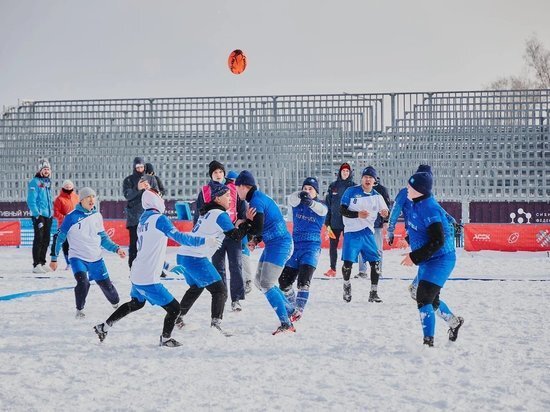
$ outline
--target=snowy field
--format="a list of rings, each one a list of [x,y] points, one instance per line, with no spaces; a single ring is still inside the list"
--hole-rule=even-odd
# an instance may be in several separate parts
[[[324,410],[347,411],[488,410],[550,411],[550,327],[546,307],[550,297],[550,259],[546,253],[460,252],[453,278],[474,278],[475,280],[449,280],[441,296],[466,321],[455,344],[447,340],[447,327],[438,319],[434,348],[423,347],[416,305],[409,297],[407,287],[416,270],[399,266],[400,250],[385,253],[384,277],[378,288],[383,304],[367,303],[370,280],[353,279],[353,300],[349,304],[342,301],[342,279],[321,279],[328,266],[328,251],[323,252],[304,317],[296,325],[298,333],[274,336],[270,335],[279,323],[264,297],[255,289],[247,297],[241,313],[225,312],[224,327],[235,335],[227,339],[209,327],[210,295],[205,291],[187,317],[187,327],[172,334],[184,344],[179,348],[157,347],[165,311],[149,305],[115,324],[101,345],[91,327],[107,318],[113,310],[94,283],[91,287],[83,320],[74,319],[74,281],[70,271],[59,271],[38,279],[31,272],[31,249],[0,248],[0,411],[189,410]],[[105,257],[111,276],[125,302],[130,288],[127,263],[111,253]],[[168,280],[164,283],[179,301],[187,288],[183,280]],[[5,296],[30,291],[54,291],[7,300]],[[169,258],[174,259],[175,249],[171,248]]]

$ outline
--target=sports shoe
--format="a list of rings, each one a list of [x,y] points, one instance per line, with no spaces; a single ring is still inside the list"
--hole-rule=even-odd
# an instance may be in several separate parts
[[[324,276],[329,277],[335,277],[336,275],[336,271],[331,268],[332,269],[329,269],[326,273],[325,271]]]
[[[85,312],[84,314],[83,310],[77,310],[75,316],[76,319],[81,319],[85,317]]]
[[[377,291],[370,291],[369,296],[368,302],[372,302],[381,303],[382,301],[380,297],[378,296]]]
[[[296,330],[292,323],[290,324],[282,324],[271,334],[274,335],[283,333],[296,332]]]
[[[434,337],[424,337],[423,342],[423,344],[429,347],[433,347],[434,345]]]
[[[243,311],[239,301],[233,301],[235,302],[231,302],[231,307],[232,311],[237,312]]]
[[[221,319],[217,318],[212,318],[211,323],[211,327],[216,329],[217,330],[222,334],[227,337],[229,337],[233,335],[221,328]]]
[[[252,282],[251,280],[247,280],[245,283],[245,294],[247,294],[251,292],[252,288]]]
[[[291,315],[289,319],[293,323],[301,319],[303,312],[301,309],[296,308]]]
[[[112,304],[112,306],[115,310],[116,309],[119,307],[119,303],[115,303],[117,304]]]
[[[51,271],[51,269],[47,266],[44,264],[41,265],[41,266],[44,273],[47,273]]]
[[[107,335],[108,331],[104,330],[104,322],[93,327],[94,330],[98,337],[101,343],[102,342],[103,342]]]
[[[365,272],[360,272],[356,274],[355,277],[356,278],[368,279],[368,274]]]
[[[351,294],[351,283],[344,283],[343,286],[343,297],[344,301],[349,302],[350,302],[352,297]]]
[[[42,267],[41,265],[38,265],[33,268],[32,273],[37,274],[41,274],[45,273],[45,272]]]
[[[172,338],[165,338],[162,336],[160,336],[160,339],[159,346],[170,347],[175,347],[182,346],[182,344],[174,339]]]
[[[184,321],[182,316],[178,316],[178,317],[175,322],[175,326],[179,329],[182,329],[185,325]]]
[[[451,341],[456,341],[458,336],[458,332],[460,328],[463,324],[464,323],[464,319],[461,317],[457,317],[458,322],[457,326],[449,328],[448,333],[450,342]]]

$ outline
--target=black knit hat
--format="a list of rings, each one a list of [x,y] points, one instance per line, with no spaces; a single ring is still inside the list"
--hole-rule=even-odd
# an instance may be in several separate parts
[[[425,194],[431,194],[433,182],[432,175],[426,172],[419,172],[414,174],[414,175],[410,177],[408,182],[410,186],[420,193]]]
[[[209,175],[211,179],[212,177],[213,172],[219,169],[221,169],[224,173],[224,177],[226,172],[223,164],[215,160],[213,160],[213,161],[209,163]]]

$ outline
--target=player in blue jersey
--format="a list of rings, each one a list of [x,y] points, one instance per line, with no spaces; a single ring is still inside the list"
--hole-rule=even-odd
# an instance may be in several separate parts
[[[328,209],[326,205],[318,200],[319,186],[317,179],[309,177],[304,180],[301,191],[293,192],[288,199],[288,203],[292,207],[293,221],[293,230],[292,237],[294,245],[293,254],[287,262],[279,279],[279,286],[291,304],[296,307],[290,318],[292,322],[300,320],[309,297],[310,284],[313,274],[316,269],[321,249],[321,239],[320,234]],[[298,292],[296,296],[292,284],[297,280]]]
[[[347,189],[341,199],[341,211],[344,223],[344,237],[342,255],[343,265],[342,270],[344,282],[343,287],[343,299],[347,302],[351,302],[351,282],[350,277],[353,263],[357,263],[360,254],[364,261],[368,261],[371,267],[371,290],[369,296],[369,302],[382,302],[377,293],[380,274],[379,264],[381,257],[374,236],[374,223],[379,215],[385,218],[389,215],[388,207],[382,196],[373,189],[377,175],[376,171],[372,166],[368,166],[362,171],[361,184]]]
[[[94,330],[101,342],[106,338],[109,329],[118,321],[127,315],[144,307],[146,301],[153,305],[161,306],[167,313],[164,319],[163,331],[160,337],[160,346],[172,347],[181,346],[179,342],[170,337],[180,310],[180,305],[167,289],[160,282],[160,276],[166,252],[168,237],[178,243],[198,247],[206,245],[217,249],[222,243],[214,237],[197,237],[179,232],[164,214],[165,208],[164,201],[156,190],[148,189],[143,192],[141,200],[144,211],[139,220],[137,231],[137,255],[132,265],[130,276],[132,287],[130,293],[131,300],[123,304],[104,322],[95,326]]]
[[[408,198],[412,203],[407,214],[407,229],[411,248],[411,252],[406,255],[401,264],[407,266],[418,265],[418,287],[416,295],[416,299],[423,331],[424,344],[431,347],[434,343],[435,323],[435,311],[439,309],[442,317],[449,323],[449,341],[457,340],[458,332],[465,319],[454,315],[446,304],[439,298],[440,292],[451,273],[456,263],[453,229],[446,216],[447,214],[431,194],[432,186],[432,174],[422,172],[413,174],[408,182]]]
[[[190,286],[180,302],[181,312],[175,324],[181,329],[184,325],[183,316],[185,316],[202,293],[206,288],[210,293],[212,298],[211,311],[211,326],[225,334],[221,326],[225,302],[227,298],[227,288],[220,275],[210,259],[216,251],[214,248],[203,246],[197,248],[184,245],[179,248],[177,255],[177,265],[172,271],[183,275]],[[211,182],[210,187],[210,201],[201,206],[198,219],[192,230],[191,236],[214,236],[222,242],[227,237],[238,243],[250,231],[255,212],[251,207],[246,212],[246,220],[240,223],[238,228],[235,227],[228,212],[230,208],[232,199],[229,187],[217,182]]]
[[[253,248],[262,241],[266,244],[260,258],[254,281],[255,285],[264,293],[268,301],[276,313],[281,323],[277,330],[273,334],[296,331],[289,317],[289,310],[292,314],[292,307],[277,284],[279,278],[286,262],[291,255],[293,247],[292,240],[278,206],[272,199],[258,189],[253,175],[248,171],[244,169],[235,180],[238,196],[249,203],[249,207],[254,208],[256,212],[252,225],[249,246]]]
[[[64,242],[68,239],[69,247],[69,261],[77,284],[74,289],[76,305],[76,318],[86,317],[83,311],[90,286],[90,280],[94,280],[113,307],[117,307],[119,302],[119,295],[110,278],[102,256],[101,248],[118,254],[121,258],[125,258],[125,252],[109,238],[105,231],[102,216],[96,208],[96,194],[93,189],[86,187],[79,191],[80,201],[72,212],[65,217],[52,246],[50,268],[55,271],[58,265],[57,258]]]

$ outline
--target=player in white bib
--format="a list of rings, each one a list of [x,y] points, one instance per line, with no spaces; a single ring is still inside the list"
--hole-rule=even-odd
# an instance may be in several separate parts
[[[362,256],[364,262],[369,262],[371,267],[371,291],[369,295],[369,302],[382,302],[377,293],[377,287],[380,274],[379,264],[381,257],[374,236],[374,223],[379,214],[384,218],[388,216],[389,210],[382,196],[373,189],[377,175],[376,170],[371,166],[367,166],[362,173],[361,184],[347,189],[341,199],[341,212],[344,224],[344,237],[342,255],[343,265],[342,270],[344,282],[343,287],[343,299],[347,302],[351,302],[351,284],[350,277],[353,263],[358,263],[358,255]]]
[[[90,280],[95,281],[113,307],[117,307],[120,299],[117,291],[110,278],[102,256],[102,248],[118,254],[121,258],[125,258],[125,252],[109,238],[105,231],[102,216],[96,208],[96,194],[93,189],[86,187],[79,190],[80,202],[73,211],[65,217],[60,228],[53,241],[50,268],[55,271],[58,266],[57,257],[66,239],[69,243],[69,261],[77,284],[74,289],[76,305],[76,318],[81,318],[85,316],[83,311],[90,286]]]
[[[131,300],[121,305],[105,322],[95,326],[94,330],[102,342],[105,338],[109,329],[113,324],[129,314],[142,308],[147,300],[152,305],[161,306],[167,313],[164,320],[164,325],[160,341],[160,346],[174,347],[182,344],[171,337],[175,322],[180,310],[179,303],[160,282],[160,276],[165,257],[168,237],[179,243],[197,247],[204,245],[215,248],[222,244],[219,240],[213,237],[208,238],[193,236],[179,232],[168,218],[164,215],[165,207],[164,201],[154,189],[144,191],[141,201],[144,211],[139,220],[137,231],[137,255],[132,265],[130,276],[132,286],[130,294]]]
[[[183,245],[178,250],[176,267],[172,271],[183,275],[190,286],[180,302],[181,313],[175,324],[181,329],[184,325],[183,316],[185,316],[202,293],[206,288],[212,295],[211,314],[211,326],[226,334],[220,326],[227,297],[227,288],[220,275],[210,260],[216,249],[206,245],[196,248]],[[210,183],[211,191],[211,201],[203,205],[199,212],[199,217],[192,231],[191,236],[213,236],[222,241],[226,237],[239,242],[251,229],[252,221],[255,215],[255,210],[250,208],[246,212],[246,220],[240,224],[238,228],[234,226],[228,213],[231,203],[231,194],[228,187],[218,182]]]

